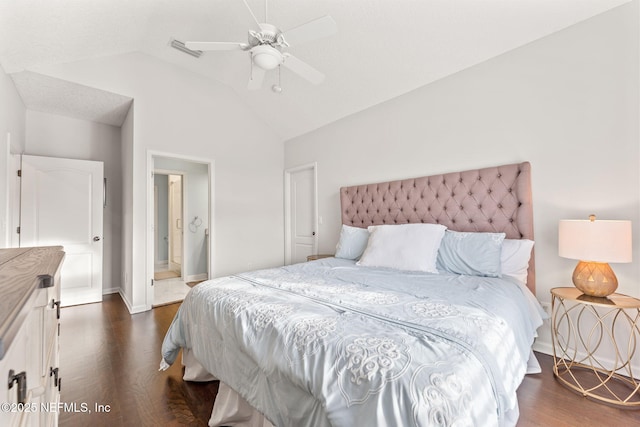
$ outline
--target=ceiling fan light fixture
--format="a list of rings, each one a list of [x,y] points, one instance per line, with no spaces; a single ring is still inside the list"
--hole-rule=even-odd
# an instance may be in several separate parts
[[[282,66],[310,82],[314,84],[319,84],[326,78],[323,74],[308,64],[287,52],[288,47],[332,35],[337,32],[337,26],[334,20],[328,15],[313,20],[283,32],[278,27],[265,22],[260,24],[246,0],[242,0],[252,17],[255,24],[248,32],[247,43],[234,42],[194,41],[184,42],[184,46],[193,51],[249,51],[250,67],[251,72],[249,81],[247,85],[247,90],[256,90],[261,88],[266,73]],[[276,93],[281,93],[282,87],[279,80],[277,85],[272,85],[272,90]],[[264,18],[267,22],[267,0],[265,0],[265,11]],[[178,43],[175,48],[181,48]]]
[[[270,70],[274,69],[280,65],[283,61],[283,56],[281,52],[275,48],[268,45],[260,45],[251,49],[252,60],[255,65],[265,70]]]

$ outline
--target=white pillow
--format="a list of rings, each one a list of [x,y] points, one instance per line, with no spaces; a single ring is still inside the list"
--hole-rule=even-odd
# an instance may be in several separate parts
[[[358,264],[363,266],[382,267],[411,271],[423,271],[437,274],[436,261],[439,247],[445,231],[447,227],[437,224],[424,224],[381,225],[368,227],[369,237],[367,246]]]
[[[336,250],[335,257],[354,260],[360,258],[366,247],[369,236],[369,231],[365,228],[354,227],[342,224],[339,242],[336,246]]]
[[[503,276],[509,276],[514,278],[521,283],[526,285],[529,262],[534,244],[534,241],[526,239],[505,239],[502,244],[501,259],[501,272]]]

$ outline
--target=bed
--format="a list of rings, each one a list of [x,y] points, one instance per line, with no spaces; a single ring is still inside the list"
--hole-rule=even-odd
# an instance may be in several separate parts
[[[529,162],[340,189],[342,227],[335,257],[215,279],[196,285],[186,297],[167,332],[162,348],[162,368],[173,363],[182,347],[186,380],[220,379],[221,383],[209,425],[253,426],[338,426],[515,425],[518,417],[516,390],[526,373],[540,371],[531,348],[545,314],[535,298],[530,166]]]

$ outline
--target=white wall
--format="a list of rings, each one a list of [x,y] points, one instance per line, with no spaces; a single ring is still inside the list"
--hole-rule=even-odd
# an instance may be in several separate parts
[[[133,294],[132,276],[133,266],[133,229],[134,225],[133,220],[133,176],[134,124],[134,116],[135,100],[121,127],[121,154],[122,176],[122,230],[121,281],[122,285],[120,293],[128,308],[131,310],[133,306],[131,301]],[[146,294],[146,290],[143,286],[142,291]]]
[[[639,123],[638,98],[639,83],[638,2],[633,2],[449,77],[285,143],[285,168],[318,161],[319,214],[323,219],[319,237],[320,252],[334,253],[340,225],[339,186],[427,175],[525,161],[532,162],[536,248],[537,298],[545,302],[550,301],[550,287],[571,286],[570,276],[576,261],[559,258],[557,250],[557,225],[560,218],[584,218],[594,212],[602,219],[631,219],[634,223],[634,263],[613,265],[620,281],[619,292],[640,297],[639,253],[640,249]],[[540,328],[542,346],[550,344],[549,327]]]
[[[4,71],[0,66],[0,140],[5,142],[7,133],[11,132],[11,149],[12,153],[17,154],[21,153],[24,147],[25,133],[25,119],[26,109],[22,100],[12,80]]]
[[[128,54],[38,68],[40,73],[124,95],[134,98],[132,165],[132,207],[125,202],[125,221],[131,221],[131,260],[123,263],[125,276],[131,274],[132,286],[125,285],[125,300],[134,313],[151,307],[146,292],[152,272],[146,272],[147,252],[147,205],[147,184],[146,159],[148,150],[187,156],[198,156],[215,162],[215,200],[213,234],[214,275],[219,276],[247,269],[279,265],[284,261],[282,196],[283,144],[277,135],[242,103],[232,90],[213,81],[140,53]]]
[[[107,203],[103,217],[103,293],[114,292],[121,288],[122,211],[121,129],[118,127],[59,115],[27,110],[26,117],[26,127],[25,154],[52,157],[99,161],[104,162],[104,176],[107,180]]]
[[[11,79],[0,66],[0,248],[16,246],[13,242],[15,236],[14,232],[17,218],[13,218],[15,205],[14,196],[14,169],[11,165],[10,155],[23,153],[25,137],[25,121],[26,109]]]

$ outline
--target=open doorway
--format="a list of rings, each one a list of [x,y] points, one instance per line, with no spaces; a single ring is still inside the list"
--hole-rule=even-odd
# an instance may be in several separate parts
[[[210,245],[209,238],[211,210],[211,164],[188,159],[156,155],[152,155],[152,179],[150,188],[152,215],[152,231],[148,241],[148,248],[151,284],[149,296],[153,307],[182,301],[192,286],[210,277]]]
[[[190,289],[187,283],[183,266],[185,260],[184,251],[184,236],[183,229],[185,185],[185,172],[173,170],[155,169],[154,174],[154,284],[155,289],[153,303],[154,307],[182,301]]]
[[[154,280],[161,280],[182,278],[183,223],[183,178],[182,173],[158,170],[154,171],[154,216],[155,220],[154,247]]]
[[[169,245],[169,270],[176,274],[178,277],[182,277],[183,241],[183,201],[182,197],[183,187],[183,182],[182,175],[168,175],[169,197],[168,209],[169,213],[169,237],[168,241]]]

